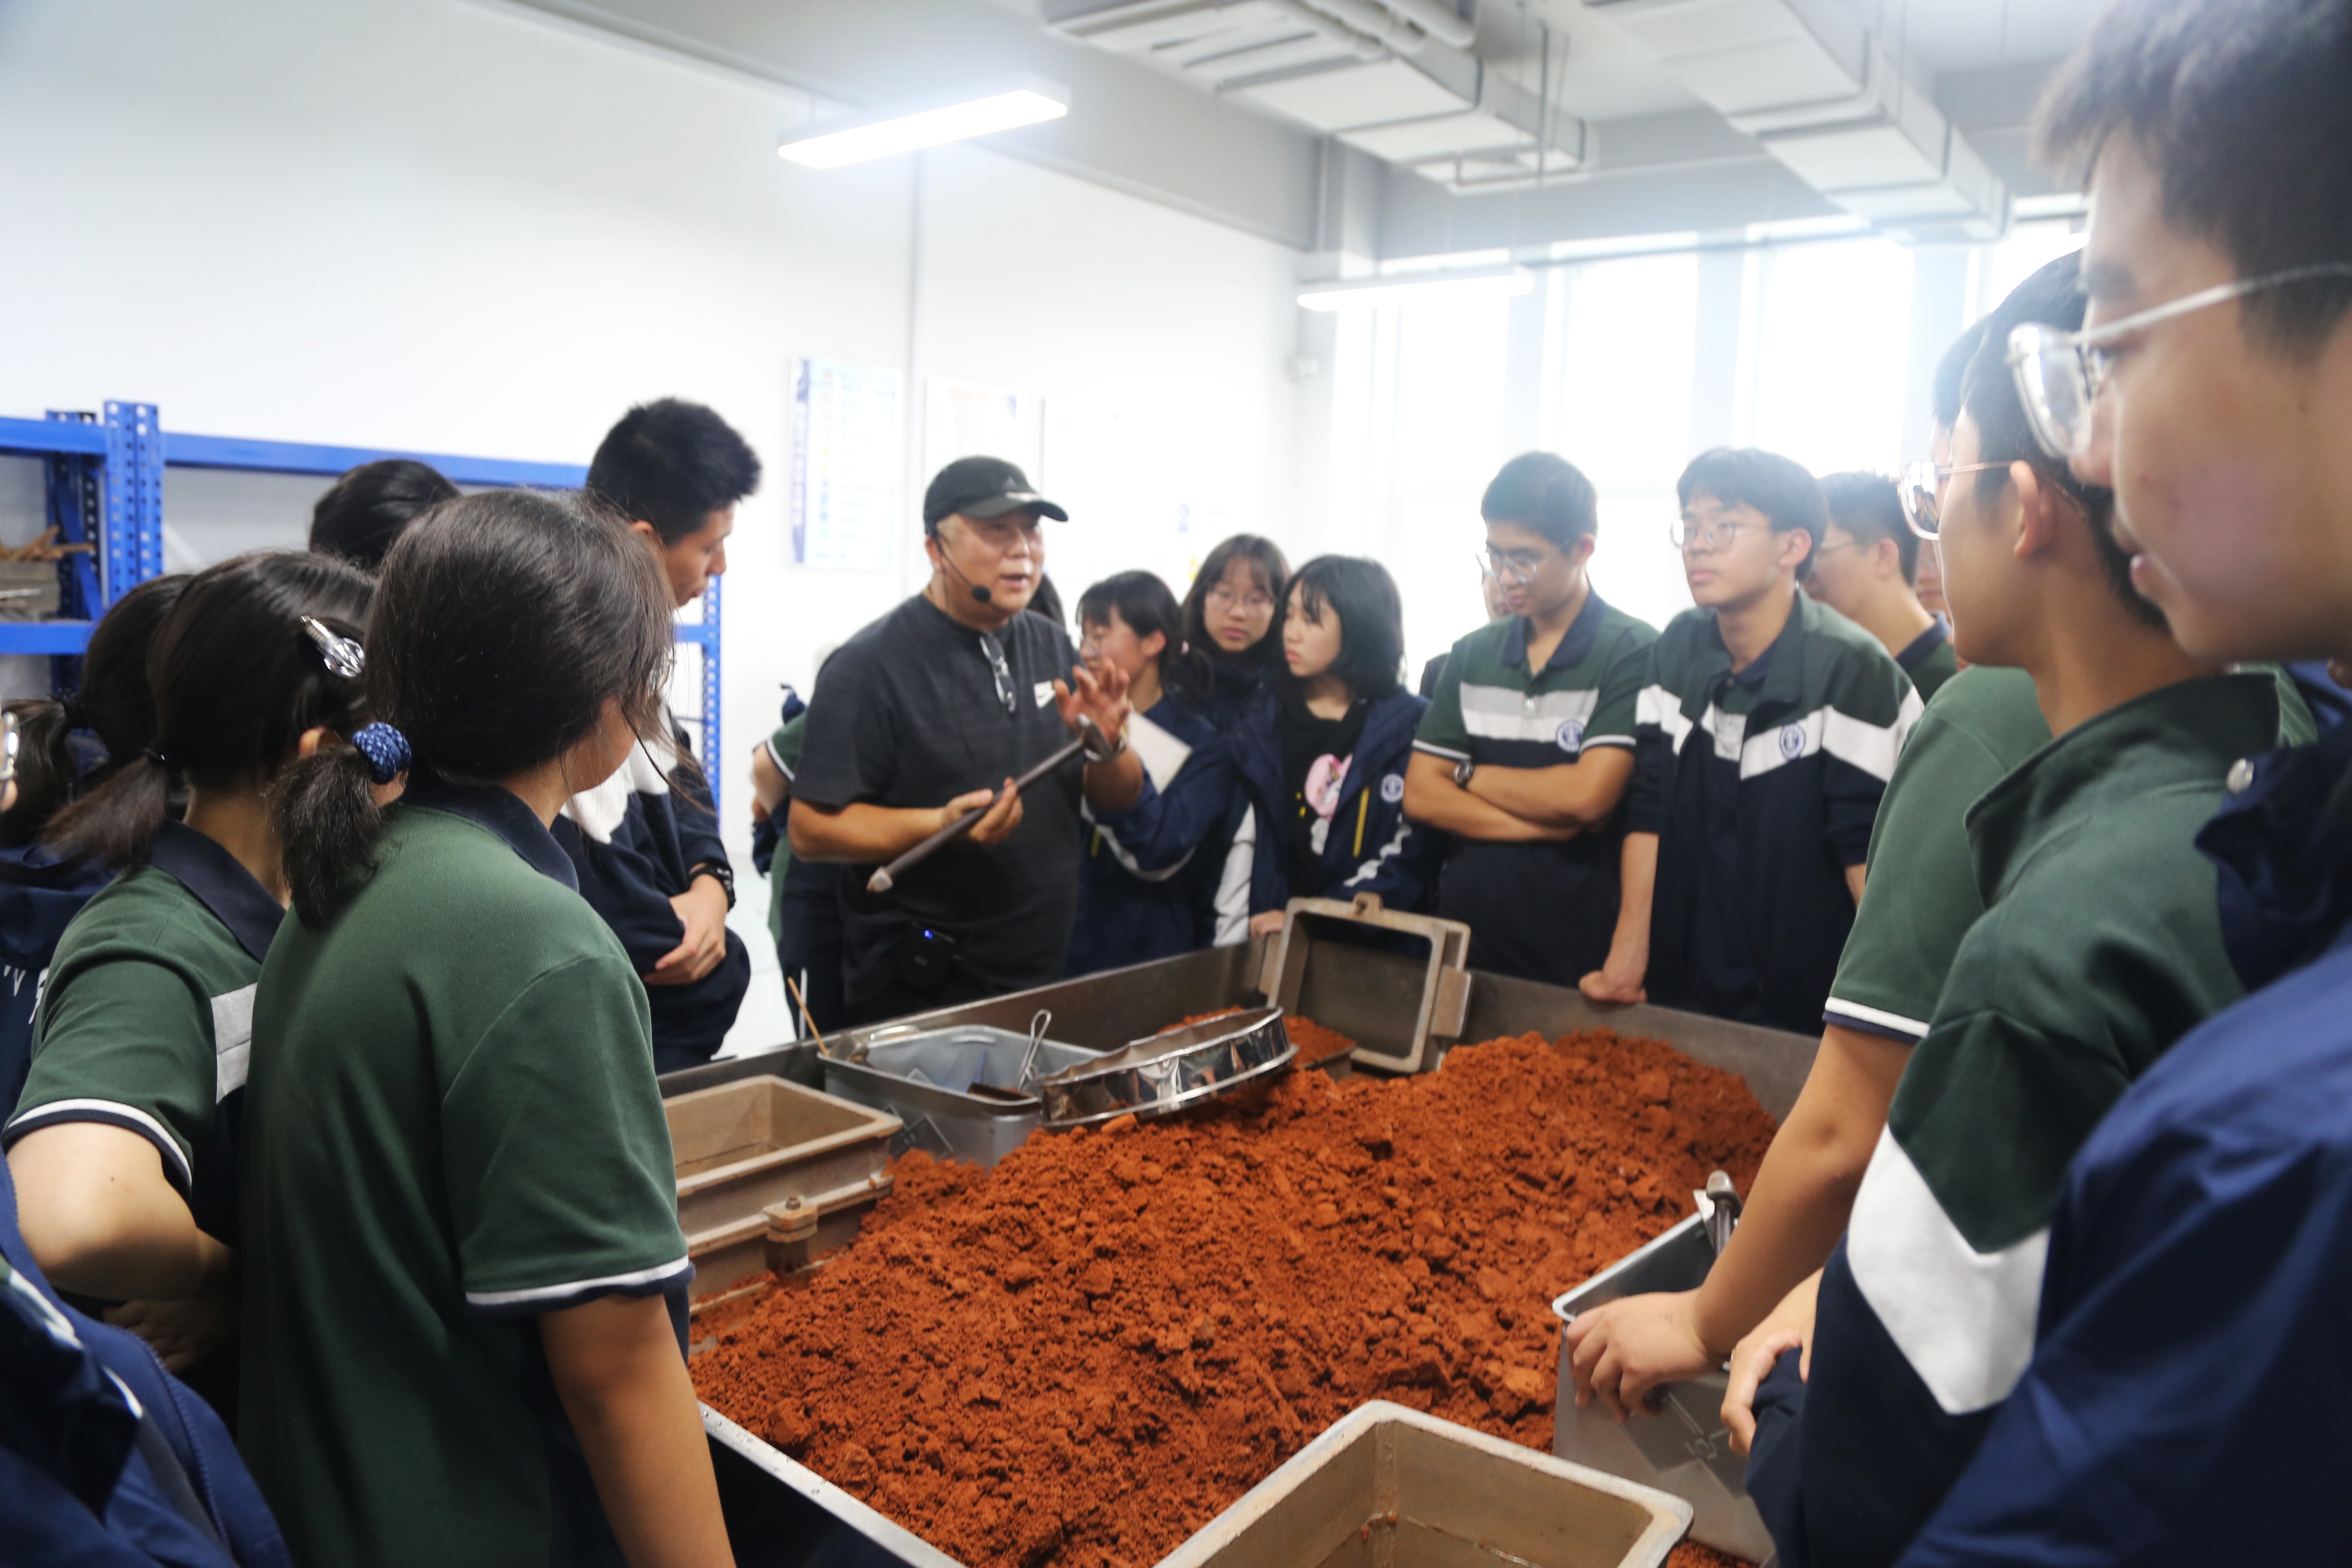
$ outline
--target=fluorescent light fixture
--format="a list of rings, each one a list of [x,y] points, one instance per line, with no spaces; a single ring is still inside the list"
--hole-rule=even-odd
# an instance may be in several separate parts
[[[1067,91],[1057,85],[1024,78],[1017,83],[967,90],[949,100],[892,110],[846,121],[822,121],[782,142],[778,150],[782,158],[813,169],[825,170],[1053,120],[1067,114]]]
[[[1331,280],[1301,285],[1297,302],[1307,310],[1327,312],[1398,303],[1480,297],[1514,297],[1530,293],[1535,283],[1531,273],[1525,268],[1508,265],[1343,280]]]

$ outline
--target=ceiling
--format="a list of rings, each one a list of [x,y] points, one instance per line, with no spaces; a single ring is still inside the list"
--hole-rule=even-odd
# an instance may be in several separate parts
[[[1023,69],[1065,84],[1073,95],[1067,119],[991,138],[991,147],[1313,252],[1342,251],[1380,260],[1456,248],[1462,236],[1493,230],[1517,245],[1738,226],[1864,211],[1830,176],[1863,164],[1895,172],[1846,181],[1907,183],[1947,122],[1965,140],[1976,211],[1997,226],[2007,195],[2049,188],[2025,160],[2023,122],[2048,69],[2086,33],[2099,0],[1479,0],[1471,47],[1405,48],[1223,80],[1066,26],[1066,18],[1116,0],[508,0],[786,83],[849,107],[877,107]],[[1932,121],[1909,150],[1796,128],[1801,144],[1775,145],[1789,126],[1741,113],[1714,81],[1662,48],[1654,13],[1680,4],[1803,11],[1815,36],[1847,35],[1848,77],[1861,51],[1882,50],[1892,72],[1871,67],[1874,78],[1908,82]],[[1450,123],[1508,130],[1517,145],[1490,163],[1496,197],[1460,174],[1442,178],[1427,141]],[[1216,22],[1244,26],[1272,11],[1335,13],[1416,0],[1128,0],[1214,10]],[[1366,118],[1348,106],[1391,81],[1407,107]],[[1433,80],[1467,102],[1432,100]]]

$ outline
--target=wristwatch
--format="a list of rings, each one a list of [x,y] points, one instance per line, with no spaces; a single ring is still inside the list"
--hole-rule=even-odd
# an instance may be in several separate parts
[[[1468,788],[1475,765],[1475,760],[1465,758],[1455,765],[1453,775],[1454,781],[1458,787]]]
[[[696,878],[707,876],[719,882],[726,895],[728,908],[730,911],[736,907],[737,894],[731,868],[721,862],[702,862],[690,868],[688,875],[689,887]]]

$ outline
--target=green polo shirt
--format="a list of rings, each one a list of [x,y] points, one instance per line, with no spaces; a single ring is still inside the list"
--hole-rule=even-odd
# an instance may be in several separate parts
[[[1897,1350],[1949,1415],[1982,1409],[2004,1396],[2029,1356],[2050,1218],[2067,1164],[2108,1108],[2183,1035],[2242,994],[2221,939],[2214,868],[2193,841],[2224,797],[2226,775],[2239,758],[2273,749],[2283,733],[2307,732],[2307,715],[2289,710],[2271,673],[2202,677],[2147,693],[2075,727],[2035,752],[1977,802],[1966,819],[1985,911],[1960,942],[1927,1033],[1913,1051],[1854,1205],[1843,1255],[1856,1286]]]
[[[225,847],[184,825],[167,821],[155,837],[149,863],[128,871],[94,896],[63,932],[37,1010],[37,1034],[28,1080],[0,1142],[8,1144],[40,1128],[79,1121],[115,1125],[148,1140],[201,1229],[226,1244],[236,1244],[236,1110],[246,1079],[257,980],[284,910]]]
[[[1414,740],[1414,749],[1455,763],[1537,770],[1573,763],[1592,748],[1633,749],[1637,708],[1656,630],[1591,595],[1539,671],[1528,668],[1529,624],[1523,616],[1497,620],[1460,639],[1445,658]],[[1441,875],[1437,913],[1472,927],[1471,966],[1570,986],[1605,963],[1615,921],[1622,814],[1604,826],[1562,843],[1495,843],[1452,837]]]
[[[768,876],[769,898],[767,923],[772,944],[781,945],[783,916],[782,884],[793,859],[789,834],[780,829]],[[806,724],[805,710],[776,729],[767,742],[770,759],[790,782],[796,777],[800,765]]]
[[[258,995],[247,1112],[246,1270],[241,1447],[299,1563],[444,1567],[611,1561],[610,1533],[544,1363],[535,1317],[609,1294],[668,1295],[680,1323],[691,1268],[676,1216],[674,1168],[654,1067],[646,994],[616,938],[575,891],[569,858],[524,805],[503,789],[458,787],[425,777],[390,815],[374,872],[322,931],[289,921],[265,969]]]
[[[1978,802],[1966,820],[1985,912],[1960,942],[1928,1032],[1913,1055],[1889,1113],[1889,1136],[1975,1254],[1990,1255],[2042,1231],[2067,1163],[2106,1108],[2178,1037],[2242,994],[2221,942],[2214,868],[2193,841],[2224,797],[2226,775],[2237,759],[2274,749],[2284,726],[2278,686],[2267,672],[2195,679],[2144,695],[2084,722],[2036,752]]]
[[[1842,953],[1822,1016],[1826,1023],[1914,1043],[1926,1034],[1958,944],[1984,911],[1965,825],[1968,808],[2052,738],[2030,676],[2021,669],[1978,668],[1958,673],[1928,701],[1897,763],[1871,832],[1864,894]]]

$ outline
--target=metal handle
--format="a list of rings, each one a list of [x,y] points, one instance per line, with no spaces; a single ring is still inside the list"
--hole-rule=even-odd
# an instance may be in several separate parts
[[[1004,798],[1000,793],[987,805],[966,812],[872,873],[866,885],[869,894],[886,894],[905,873],[952,840],[971,831],[976,823]],[[1082,718],[1080,735],[1014,780],[1011,791],[1017,795],[1057,769],[1083,751],[1091,762],[1110,760],[1118,753],[1090,718]]]

